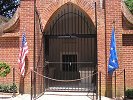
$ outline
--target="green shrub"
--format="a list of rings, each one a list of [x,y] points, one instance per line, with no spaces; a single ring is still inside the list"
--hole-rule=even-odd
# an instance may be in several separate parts
[[[133,0],[125,0],[125,4],[126,4],[128,8],[131,12],[133,15]]]
[[[4,91],[3,90],[3,88],[1,84],[0,86],[0,92]]]
[[[0,87],[0,92],[9,93],[13,93],[13,89],[15,93],[16,91],[17,93],[17,87],[14,83],[14,85],[5,85],[1,84]]]
[[[17,86],[14,84],[10,86],[9,91],[9,92],[13,92],[13,88],[16,93],[17,91]]]
[[[8,92],[9,88],[9,86],[8,85],[4,85],[3,88],[3,92],[6,92],[4,93]]]
[[[129,89],[127,90],[126,90],[125,94],[127,98],[132,99],[133,99],[133,89]]]

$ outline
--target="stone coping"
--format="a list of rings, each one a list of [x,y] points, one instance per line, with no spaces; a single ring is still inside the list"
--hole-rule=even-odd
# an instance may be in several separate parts
[[[123,14],[130,23],[133,24],[133,15],[129,10],[124,2],[124,1],[121,2],[122,6],[122,10]]]
[[[18,37],[19,39],[19,33],[17,32],[13,33],[0,33],[0,38],[5,37],[5,38],[8,37]]]
[[[9,21],[1,23],[0,26],[0,34],[12,31],[13,30],[16,28],[15,25],[16,27],[19,21],[19,9],[21,8],[18,7],[15,14],[14,15]]]

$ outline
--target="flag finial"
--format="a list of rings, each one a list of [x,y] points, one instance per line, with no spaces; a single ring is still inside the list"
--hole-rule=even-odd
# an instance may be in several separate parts
[[[115,27],[115,19],[113,22],[113,27]]]

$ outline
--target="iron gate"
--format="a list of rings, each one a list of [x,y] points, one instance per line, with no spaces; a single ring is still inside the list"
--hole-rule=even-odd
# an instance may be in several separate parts
[[[45,90],[54,91],[96,91],[96,86],[97,80],[96,82],[97,77],[95,73],[96,73],[97,69],[96,67],[97,63],[97,40],[96,27],[93,23],[91,19],[79,8],[73,4],[69,3],[67,3],[59,9],[58,10],[53,16],[55,18],[51,18],[49,22],[45,31],[44,40],[45,63],[45,76],[49,77],[51,79],[45,79]]]

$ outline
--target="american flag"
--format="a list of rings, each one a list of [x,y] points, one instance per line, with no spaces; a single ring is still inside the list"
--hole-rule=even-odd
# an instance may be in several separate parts
[[[24,76],[25,70],[25,58],[28,52],[28,48],[26,38],[25,33],[23,33],[22,38],[22,44],[20,48],[19,57],[19,59],[18,59],[20,71],[22,76]]]

